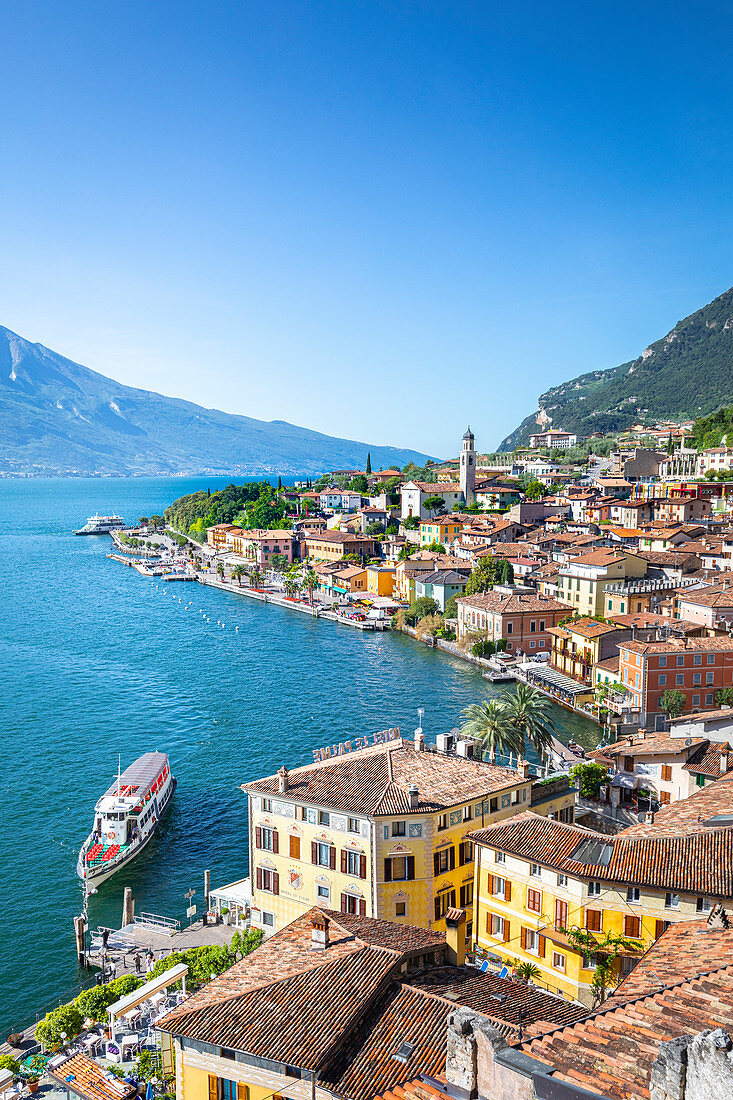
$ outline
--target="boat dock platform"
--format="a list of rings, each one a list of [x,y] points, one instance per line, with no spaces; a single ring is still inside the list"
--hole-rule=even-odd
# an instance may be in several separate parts
[[[91,934],[91,944],[86,953],[88,965],[98,969],[114,961],[117,977],[127,973],[136,974],[135,957],[138,953],[142,959],[142,976],[145,972],[145,956],[148,951],[152,951],[156,960],[189,948],[202,946],[229,945],[237,928],[232,925],[208,923],[204,925],[202,919],[182,928],[178,922],[148,914],[142,914],[135,917],[132,923],[117,930],[101,927]],[[106,948],[103,942],[103,933],[107,933]]]

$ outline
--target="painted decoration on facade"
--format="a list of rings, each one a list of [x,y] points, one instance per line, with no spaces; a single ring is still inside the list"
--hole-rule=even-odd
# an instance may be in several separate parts
[[[281,816],[293,818],[295,813],[295,808],[293,804],[273,801],[273,812]]]
[[[502,808],[505,808],[509,806],[511,801],[511,793],[507,793],[502,795],[501,802]]]
[[[288,881],[291,888],[296,891],[302,890],[303,885],[303,878],[301,870],[289,868],[288,873]]]
[[[346,829],[346,818],[331,814],[330,821],[330,827],[334,830],[344,832]]]
[[[411,838],[420,837],[422,836],[422,825],[410,823],[409,826],[409,835]]]
[[[462,819],[463,812],[464,811],[460,810],[450,812],[450,826],[461,823]]]
[[[307,813],[308,824],[316,824],[317,822],[316,815],[316,811],[309,809]]]

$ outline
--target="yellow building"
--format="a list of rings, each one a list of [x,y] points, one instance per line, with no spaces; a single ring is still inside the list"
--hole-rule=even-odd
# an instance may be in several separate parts
[[[367,591],[375,595],[391,597],[393,593],[396,569],[396,566],[375,565],[371,565],[366,567],[366,581]]]
[[[613,986],[671,923],[692,919],[708,912],[715,901],[730,905],[733,898],[730,852],[733,848],[733,827],[712,829],[706,823],[713,813],[733,809],[733,781],[725,779],[658,814],[653,823],[634,826],[615,836],[599,834],[528,812],[470,834],[475,844],[474,943],[478,949],[513,965],[530,962],[538,971],[537,983],[552,991],[591,1005],[594,999],[593,982],[598,963],[609,962]],[[608,935],[626,938],[618,952]],[[718,799],[711,797],[717,787]]]
[[[532,785],[528,765],[519,771],[424,748],[420,734],[414,742],[396,738],[289,771],[283,767],[276,775],[242,786],[249,797],[249,860],[253,899],[253,924],[270,935],[316,903],[347,912],[444,930],[444,913],[451,907],[471,908],[473,897],[473,846],[466,838],[473,828],[506,818],[530,806]]]
[[[605,593],[606,586],[631,577],[645,577],[647,570],[647,563],[645,559],[625,551],[602,548],[574,558],[560,568],[557,598],[582,616],[596,617],[604,614],[606,598]]]
[[[420,521],[420,545],[424,547],[436,543],[444,545],[448,542],[452,542],[459,536],[463,526],[462,522],[447,516],[428,521]]]
[[[557,626],[548,628],[547,632],[551,637],[551,664],[558,671],[571,678],[590,687],[595,686],[594,667],[600,662],[609,659],[618,652],[614,640],[628,636],[628,631],[613,625],[598,622],[591,618],[582,618],[575,620],[568,620]]]

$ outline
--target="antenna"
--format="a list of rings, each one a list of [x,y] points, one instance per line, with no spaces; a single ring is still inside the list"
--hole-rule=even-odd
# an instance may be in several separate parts
[[[118,754],[118,766],[117,789],[117,796],[120,797],[121,783],[121,754]]]

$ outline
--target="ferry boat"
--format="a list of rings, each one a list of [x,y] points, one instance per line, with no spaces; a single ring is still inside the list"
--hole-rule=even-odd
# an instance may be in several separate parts
[[[100,884],[134,859],[150,840],[167,808],[176,787],[176,781],[171,773],[167,754],[155,751],[143,754],[123,772],[119,772],[114,782],[96,804],[94,828],[80,850],[76,872],[88,887]]]
[[[126,525],[124,519],[117,515],[104,515],[95,514],[89,518],[82,528],[73,532],[74,535],[101,535],[108,534],[113,530],[117,530],[124,529]]]

